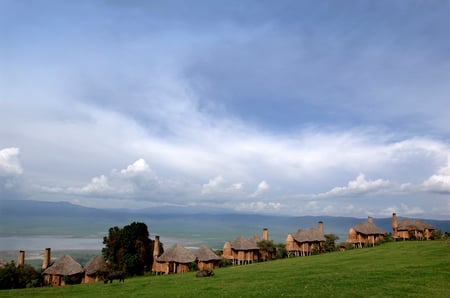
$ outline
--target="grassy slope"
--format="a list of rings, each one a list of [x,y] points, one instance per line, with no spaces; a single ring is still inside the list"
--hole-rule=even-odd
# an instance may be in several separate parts
[[[245,266],[217,269],[215,277],[200,279],[195,277],[195,273],[164,276],[147,276],[127,279],[124,284],[115,283],[105,285],[101,283],[53,288],[45,288],[4,291],[0,291],[1,297],[123,297],[238,297],[261,296],[265,297],[298,296],[329,297],[333,296],[368,297],[373,296],[378,297],[395,296],[450,297],[450,243],[443,241],[429,241],[427,242],[405,242],[389,243],[378,247],[326,254],[318,256],[293,258]]]

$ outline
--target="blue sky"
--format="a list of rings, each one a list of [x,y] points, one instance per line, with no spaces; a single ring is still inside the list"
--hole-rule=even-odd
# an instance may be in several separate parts
[[[263,1],[126,1],[122,0],[86,1],[0,1],[0,199],[28,199],[70,202],[86,206],[116,208],[138,208],[162,206],[187,206],[198,210],[229,209],[236,211],[299,215],[389,216],[393,211],[402,216],[450,219],[450,38],[450,1]]]

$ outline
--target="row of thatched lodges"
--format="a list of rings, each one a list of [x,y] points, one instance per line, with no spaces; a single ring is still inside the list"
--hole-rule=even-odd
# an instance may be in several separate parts
[[[42,266],[43,284],[50,286],[63,286],[67,284],[72,284],[89,283],[99,281],[102,277],[100,273],[104,271],[106,266],[106,263],[102,257],[98,256],[94,256],[84,267],[68,255],[64,255],[57,259],[51,265],[51,249],[46,247],[44,255]],[[19,253],[17,265],[19,267],[24,266],[25,260],[25,251],[21,250]]]
[[[193,253],[179,244],[176,243],[159,256],[159,236],[155,236],[155,240],[153,258],[152,272],[156,274],[161,274],[184,273],[190,271],[190,267],[195,261],[198,270],[212,270],[218,267],[221,260],[222,259],[209,248],[205,246],[201,247]]]
[[[324,235],[324,225],[322,221],[318,221],[318,228],[311,228],[307,230],[299,229],[293,234],[289,233],[286,238],[286,249],[288,253],[288,256],[310,256],[314,252],[318,253],[323,252],[326,239]]]
[[[428,240],[430,239],[435,228],[431,225],[422,220],[412,220],[408,218],[403,218],[398,223],[396,213],[392,213],[392,236],[394,240],[404,239],[403,240],[409,239]],[[384,239],[385,232],[378,228],[373,222],[373,218],[369,216],[367,222],[363,222],[349,229],[347,242],[353,244],[357,249],[365,246],[373,246],[378,242]]]
[[[243,265],[266,260],[271,257],[267,251],[258,247],[258,243],[262,241],[268,241],[268,229],[264,227],[262,235],[256,235],[248,239],[242,236],[237,237],[233,242],[228,241],[224,243],[222,257],[220,257],[209,248],[205,246],[200,247],[197,251],[192,252],[177,243],[160,255],[160,237],[155,235],[152,272],[158,274],[183,273],[190,271],[195,261],[198,270],[212,270],[218,267],[222,258],[229,261],[234,265]],[[70,255],[64,255],[51,264],[50,248],[46,248],[42,265],[44,285],[60,286],[70,283],[87,283],[99,281],[106,269],[106,263],[102,257],[98,256],[93,257],[84,267],[78,263]],[[285,245],[289,256],[308,256],[313,254],[323,252],[326,240],[324,233],[324,223],[319,220],[317,228],[311,228],[306,230],[298,229],[296,233],[287,235]],[[393,212],[392,219],[393,240],[404,239],[411,239],[426,240],[430,239],[435,228],[422,220],[412,220],[405,217],[397,223],[397,215]],[[369,216],[367,222],[359,223],[349,229],[347,242],[358,248],[373,246],[384,238],[385,232],[378,228],[373,222],[373,218]],[[24,266],[25,251],[20,250],[18,258],[18,266]]]

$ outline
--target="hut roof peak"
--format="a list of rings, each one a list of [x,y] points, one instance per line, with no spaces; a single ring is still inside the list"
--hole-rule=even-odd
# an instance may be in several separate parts
[[[83,267],[70,256],[68,255],[63,255],[63,256],[59,258],[49,267],[42,273],[47,274],[68,275],[68,276],[84,272]]]
[[[252,242],[254,241],[249,240],[242,236],[238,236],[231,244],[231,246],[233,249],[240,250],[252,250],[257,249],[259,248],[255,245],[257,244]]]
[[[221,257],[220,257],[212,251],[212,249],[206,246],[201,246],[196,252],[195,254],[199,261],[204,261],[221,260]]]
[[[178,243],[176,243],[172,246],[159,257],[157,259],[158,262],[166,262],[171,261],[179,263],[190,263],[195,261],[196,260],[196,256]]]

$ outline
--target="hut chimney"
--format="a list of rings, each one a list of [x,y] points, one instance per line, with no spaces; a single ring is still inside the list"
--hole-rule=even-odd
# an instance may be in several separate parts
[[[392,216],[392,225],[393,233],[393,237],[396,238],[398,237],[398,227],[396,213],[393,213]]]
[[[324,231],[323,221],[319,221],[318,224],[318,229],[322,234]]]
[[[266,228],[264,228],[263,231],[262,239],[265,241],[268,241],[268,229]]]
[[[373,219],[370,215],[368,218],[368,223],[373,223]]]
[[[154,246],[153,255],[153,256],[155,260],[158,256],[159,258],[160,248],[160,238],[159,236],[155,236]]]
[[[17,266],[19,267],[23,267],[25,262],[25,251],[21,250],[19,252]]]
[[[50,264],[51,258],[51,250],[50,248],[46,248],[44,252],[44,256],[42,266],[42,270],[44,270],[48,268]]]

